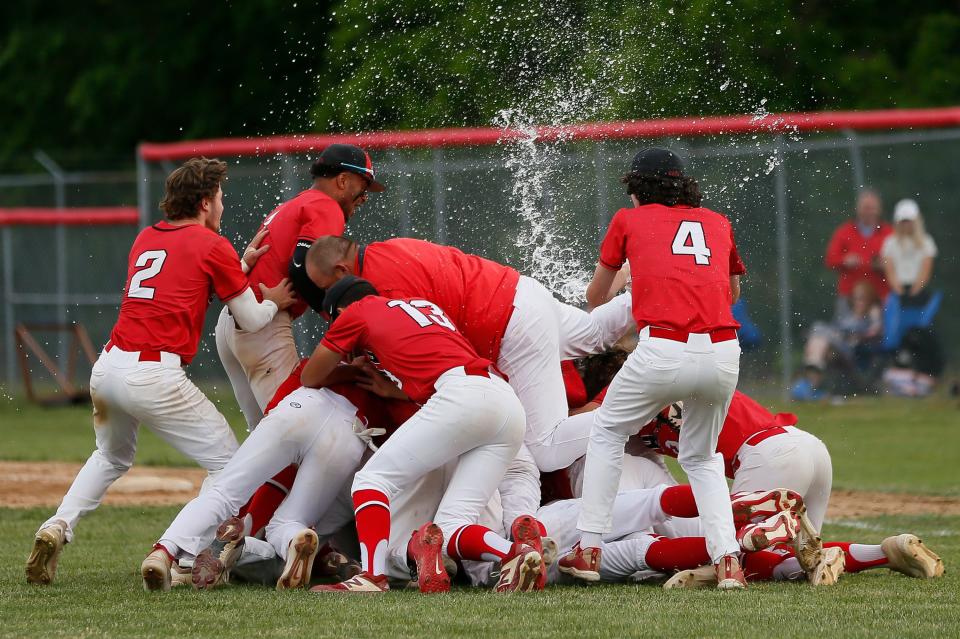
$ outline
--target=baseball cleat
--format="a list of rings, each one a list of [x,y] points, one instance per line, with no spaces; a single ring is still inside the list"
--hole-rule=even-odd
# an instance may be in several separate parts
[[[740,529],[735,536],[743,551],[753,552],[765,549],[777,543],[791,542],[797,535],[798,524],[794,515],[788,511],[783,511],[758,523],[748,524]]]
[[[315,563],[321,576],[336,579],[338,582],[347,580],[361,573],[363,569],[359,563],[340,552],[328,543],[325,543],[318,551]]]
[[[717,571],[711,563],[698,568],[680,571],[675,574],[663,584],[663,589],[687,589],[708,588],[717,586]]]
[[[845,567],[845,553],[841,548],[837,547],[824,548],[820,560],[815,569],[808,574],[808,579],[812,586],[828,586],[836,584],[843,572]]]
[[[815,570],[822,559],[823,547],[821,538],[810,521],[805,508],[801,508],[797,516],[798,527],[796,536],[792,539],[796,557],[800,566],[808,575]]]
[[[599,570],[601,558],[601,548],[581,548],[578,541],[570,552],[559,560],[558,568],[561,573],[567,574],[584,581],[595,582],[600,580]]]
[[[408,565],[410,569],[412,581],[415,581],[420,592],[427,594],[450,592],[450,578],[446,570],[442,557],[443,541],[443,534],[440,528],[432,523],[427,523],[413,533],[407,547]]]
[[[309,591],[319,593],[342,593],[365,594],[375,594],[389,591],[388,578],[384,575],[372,575],[363,572],[350,579],[336,584],[314,586]]]
[[[216,557],[210,549],[205,549],[195,558],[193,566],[190,572],[191,582],[194,588],[200,590],[208,590],[227,583],[228,577],[228,573],[222,562]]]
[[[35,536],[33,547],[25,566],[26,579],[28,583],[40,585],[48,585],[52,583],[56,574],[59,556],[66,542],[67,523],[58,519],[40,529]]]
[[[737,555],[726,555],[714,566],[716,578],[717,589],[722,590],[726,590],[745,589],[747,584]]]
[[[224,572],[224,584],[229,580],[229,572],[239,559],[243,551],[246,533],[244,522],[240,517],[232,517],[222,522],[216,532],[215,542],[211,546],[212,554],[222,563]]]
[[[171,566],[174,560],[167,551],[161,546],[153,548],[155,549],[145,558],[141,565],[141,574],[143,581],[144,590],[149,591],[169,591],[171,588]]]
[[[558,560],[559,554],[559,546],[554,538],[547,536],[542,538],[542,543],[543,549],[541,553],[545,566],[550,566]]]
[[[312,568],[319,546],[319,540],[317,535],[312,529],[306,528],[297,533],[289,543],[287,560],[282,573],[276,584],[276,590],[304,588],[309,586]]]
[[[926,579],[944,576],[944,564],[940,557],[932,551],[916,536],[912,534],[900,534],[900,535],[888,537],[881,542],[881,548],[888,561],[888,568],[911,577]]]
[[[796,492],[785,489],[775,489],[767,491],[739,492],[731,495],[731,504],[735,526],[739,528],[749,523],[755,523],[784,511],[790,511],[796,513],[803,507],[802,497]]]
[[[517,517],[511,526],[511,536],[513,541],[530,547],[537,551],[543,559],[544,553],[542,535],[541,537],[542,524],[534,517],[530,515],[522,515]],[[546,585],[547,574],[545,559],[539,573],[537,587],[538,590],[542,590]]]
[[[539,577],[543,569],[543,559],[539,552],[528,545],[517,542],[513,542],[510,551],[501,564],[499,580],[492,591],[501,593],[518,592],[526,592],[543,589],[539,584]]]
[[[193,586],[192,575],[192,567],[182,567],[175,561],[171,566],[171,587],[174,588],[181,586]]]

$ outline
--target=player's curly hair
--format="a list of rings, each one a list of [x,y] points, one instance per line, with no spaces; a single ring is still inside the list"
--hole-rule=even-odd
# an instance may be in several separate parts
[[[227,164],[220,160],[202,157],[190,159],[170,174],[166,180],[164,196],[159,206],[169,220],[176,220],[196,218],[199,214],[199,207],[203,199],[214,197],[227,173]]]
[[[694,178],[687,176],[674,177],[654,175],[634,171],[627,173],[620,181],[627,185],[627,194],[636,196],[640,205],[651,204],[661,204],[667,206],[684,206],[699,207],[703,199],[698,184]]]
[[[584,383],[588,399],[594,397],[604,388],[609,385],[616,374],[622,367],[628,356],[628,352],[619,348],[614,348],[607,351],[575,360],[574,364]]]

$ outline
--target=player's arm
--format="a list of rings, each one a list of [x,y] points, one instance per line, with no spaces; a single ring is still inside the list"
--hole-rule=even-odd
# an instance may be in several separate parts
[[[342,359],[342,354],[325,346],[322,342],[316,348],[308,361],[301,374],[301,384],[306,387],[315,388],[320,388],[335,382],[333,375]]]
[[[625,288],[630,281],[630,269],[629,264],[625,264],[616,274],[612,284],[608,293],[608,300],[616,296],[619,292]]]
[[[731,300],[731,304],[736,304],[740,297],[741,293],[741,287],[740,283],[741,277],[740,275],[731,275],[730,280]]]
[[[306,255],[312,243],[302,239],[297,241],[295,248],[288,267],[288,276],[297,295],[303,300],[317,313],[321,312],[325,291],[314,284],[307,274],[306,267]]]
[[[586,298],[589,307],[594,308],[599,306],[609,301],[612,297],[610,292],[617,274],[618,270],[612,270],[599,262],[592,279],[586,291]]]
[[[269,250],[270,245],[261,247],[261,243],[269,232],[268,228],[262,228],[254,237],[244,251],[241,261],[242,272],[246,274],[254,267],[260,256]]]

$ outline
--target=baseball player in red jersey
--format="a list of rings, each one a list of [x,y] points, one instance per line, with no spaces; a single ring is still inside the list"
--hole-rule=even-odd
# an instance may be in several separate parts
[[[542,558],[533,548],[507,541],[476,522],[521,445],[524,429],[523,409],[510,386],[500,377],[491,361],[479,355],[436,303],[421,299],[391,299],[379,296],[369,282],[352,276],[343,278],[327,291],[323,306],[334,320],[300,377],[305,386],[322,387],[343,358],[354,352],[365,351],[373,364],[397,386],[389,386],[396,397],[408,397],[423,407],[400,427],[355,476],[352,490],[363,572],[355,578],[320,590],[347,592],[383,592],[387,590],[386,563],[391,524],[390,504],[397,494],[430,471],[454,460],[458,461],[425,543],[437,559],[446,539],[446,552],[452,559],[501,559],[505,576],[497,590],[529,590],[542,568]]]
[[[367,279],[387,297],[421,297],[433,301],[446,312],[481,356],[494,362],[504,372],[524,406],[528,425],[524,442],[541,470],[547,471],[565,467],[585,452],[591,418],[568,417],[559,361],[607,349],[633,326],[628,295],[619,297],[589,313],[556,300],[541,284],[504,265],[451,248],[419,240],[401,238],[361,246],[345,238],[320,238],[308,254],[307,270],[313,282],[325,288],[347,273]],[[536,494],[530,510],[537,505]]]
[[[354,145],[334,144],[325,148],[311,168],[312,186],[276,208],[265,218],[258,229],[257,238],[262,238],[259,250],[263,254],[247,276],[255,292],[260,283],[272,286],[289,276],[300,299],[290,308],[277,314],[267,326],[255,333],[239,329],[226,307],[221,313],[216,329],[216,340],[218,352],[250,430],[260,421],[266,404],[299,360],[291,325],[311,305],[318,309],[324,292],[311,283],[304,270],[304,258],[311,243],[322,235],[342,235],[346,224],[358,206],[366,201],[368,191],[381,192],[386,189],[375,177],[369,154]]]
[[[730,223],[724,216],[702,207],[697,181],[685,175],[682,161],[669,150],[652,148],[638,152],[624,181],[635,208],[618,210],[601,245],[599,264],[586,294],[594,306],[606,296],[618,271],[628,260],[632,276],[633,314],[639,330],[639,343],[615,378],[600,408],[595,411],[584,475],[583,505],[577,526],[582,532],[581,544],[561,560],[560,570],[586,581],[599,581],[601,537],[611,527],[611,509],[616,495],[626,441],[668,404],[683,399],[688,417],[681,433],[679,459],[693,489],[705,529],[709,554],[717,569],[719,589],[745,588],[721,455],[715,452],[718,436],[738,379],[740,349],[730,308],[739,294],[739,277],[745,270],[737,252]]]
[[[39,529],[26,567],[28,582],[51,583],[63,544],[70,541],[79,518],[97,507],[109,486],[129,469],[134,459],[139,424],[143,423],[179,451],[194,460],[213,474],[222,469],[238,447],[236,440],[224,417],[186,376],[181,366],[189,364],[196,353],[211,293],[227,304],[240,326],[255,332],[270,322],[279,309],[285,309],[295,300],[285,279],[272,288],[260,285],[263,302],[258,302],[242,270],[239,258],[229,241],[218,234],[223,209],[221,183],[226,173],[226,163],[195,157],[167,177],[165,196],[160,205],[167,218],[139,232],[130,253],[128,273],[118,319],[108,342],[92,370],[90,388],[94,409],[96,448],[70,487],[55,515]]]

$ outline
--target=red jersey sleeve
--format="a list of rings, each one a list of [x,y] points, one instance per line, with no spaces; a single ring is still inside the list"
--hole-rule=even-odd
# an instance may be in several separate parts
[[[742,275],[746,273],[746,268],[739,254],[736,243],[732,226],[731,227],[730,236],[732,249],[730,255],[730,275]]]
[[[601,266],[610,270],[619,270],[623,265],[626,259],[625,240],[621,221],[622,217],[622,212],[618,212],[614,217],[609,226],[606,234],[601,244],[599,262]]]
[[[231,244],[226,238],[220,237],[210,248],[204,260],[204,268],[212,281],[214,290],[217,296],[221,301],[226,302],[242,294],[249,286],[247,277],[242,270],[239,256]]]
[[[341,208],[331,199],[324,199],[304,206],[301,212],[301,226],[297,239],[313,242],[319,237],[329,235],[342,235],[345,228],[344,216]]]
[[[846,253],[846,225],[842,225],[835,231],[830,240],[827,249],[825,259],[826,264],[829,268],[836,269],[842,268],[843,264],[843,260]]]
[[[347,308],[334,321],[322,339],[320,343],[327,348],[343,355],[347,355],[356,350],[363,341],[367,332],[367,325],[362,315],[358,312],[351,312],[352,308]]]
[[[609,384],[596,394],[590,401],[595,403],[602,404],[605,397],[609,388]]]

